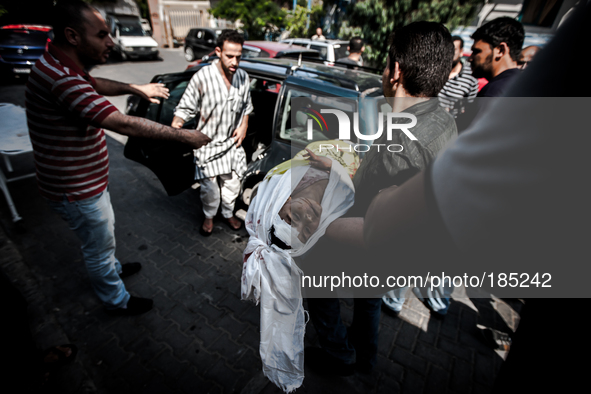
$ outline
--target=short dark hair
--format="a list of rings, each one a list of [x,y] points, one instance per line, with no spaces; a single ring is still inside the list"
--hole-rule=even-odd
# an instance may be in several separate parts
[[[399,63],[400,70],[403,76],[404,87],[411,96],[418,97],[437,97],[449,77],[453,61],[454,48],[449,31],[443,24],[435,22],[420,21],[411,23],[398,29],[392,34],[389,52],[390,71],[393,71],[395,62]]]
[[[509,49],[511,59],[515,61],[519,60],[520,55],[524,40],[525,32],[522,24],[518,21],[509,17],[500,17],[485,24],[478,28],[471,36],[475,42],[481,40],[489,44],[493,48],[497,47],[503,42],[505,42]]]
[[[452,43],[456,41],[460,41],[461,45],[460,44],[460,48],[463,48],[464,46],[464,41],[461,37],[456,35],[457,36],[452,36]]]
[[[223,44],[226,40],[227,41],[239,44],[242,46],[244,43],[244,39],[243,37],[238,31],[230,29],[224,29],[218,37],[216,42],[216,46],[220,48],[221,51],[223,48]]]
[[[349,52],[352,53],[360,53],[364,45],[363,39],[361,37],[357,36],[352,38],[351,39],[349,43]]]
[[[65,32],[65,28],[69,27],[81,34],[85,34],[85,25],[86,19],[82,12],[87,10],[93,12],[97,11],[94,7],[80,0],[59,0],[52,10],[52,22],[54,38],[56,42],[66,42]]]

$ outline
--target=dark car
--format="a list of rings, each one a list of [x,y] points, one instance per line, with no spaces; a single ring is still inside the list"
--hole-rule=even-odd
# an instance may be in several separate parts
[[[242,180],[241,194],[237,203],[237,216],[244,218],[245,211],[239,209],[248,207],[253,191],[271,168],[288,159],[312,141],[305,138],[304,125],[296,111],[292,125],[291,98],[304,98],[314,105],[327,107],[326,97],[349,97],[348,112],[355,112],[356,100],[360,97],[375,97],[378,108],[383,102],[381,78],[377,74],[336,68],[309,62],[300,63],[294,59],[244,59],[239,66],[248,73],[250,78],[251,96],[254,111],[249,118],[249,126],[243,145],[247,154],[248,168]],[[190,187],[194,182],[193,148],[177,143],[167,143],[131,137],[125,146],[125,157],[146,165],[155,173],[169,195],[175,195]],[[151,81],[164,83],[170,90],[170,97],[158,104],[131,98],[127,112],[132,115],[144,117],[163,124],[170,125],[177,105],[194,73],[207,64],[201,64],[182,73],[158,75]],[[330,125],[323,133],[314,130],[314,140],[338,139],[338,128]],[[372,134],[377,129],[377,107],[373,116],[364,119],[366,134]],[[182,126],[188,129],[195,129],[197,125],[195,119]],[[357,137],[353,134],[352,143],[358,143]]]
[[[7,25],[0,28],[0,68],[3,75],[9,73],[13,75],[28,75],[36,61],[40,58],[45,51],[49,42],[53,39],[52,27],[39,25]]]
[[[185,39],[184,47],[185,59],[189,62],[202,57],[208,54],[215,49],[218,35],[223,31],[219,29],[199,28],[195,28],[190,30]]]
[[[320,60],[320,53],[313,49],[309,49],[296,45],[291,45],[274,42],[264,41],[245,41],[242,50],[242,59],[255,58],[280,58],[285,57],[298,58],[301,54],[303,58],[310,59],[316,59]],[[188,65],[186,70],[204,62],[210,61],[217,57],[214,50],[200,59],[192,62]]]

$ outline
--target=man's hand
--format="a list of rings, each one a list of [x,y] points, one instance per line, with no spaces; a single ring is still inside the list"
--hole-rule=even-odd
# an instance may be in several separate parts
[[[330,170],[332,165],[332,161],[328,158],[323,156],[319,156],[314,153],[310,149],[306,148],[307,154],[307,156],[303,156],[305,160],[306,159],[309,160],[311,166],[318,169],[323,170]]]
[[[235,129],[233,134],[231,135],[234,139],[237,148],[240,147],[246,135],[247,127],[246,127],[242,125]]]
[[[170,96],[168,87],[167,89],[164,84],[160,83],[150,83],[143,85],[137,85],[131,84],[130,86],[137,91],[136,94],[144,99],[149,101],[152,103],[158,104],[161,102],[154,97],[166,98],[166,99]]]
[[[245,115],[242,120],[241,124],[238,128],[234,130],[232,136],[236,145],[236,148],[240,147],[246,135],[246,133],[248,126],[249,115]]]
[[[182,128],[182,127],[184,124],[184,120],[181,118],[177,116],[174,116],[171,126],[171,127],[176,128]]]
[[[203,133],[197,130],[186,130],[187,135],[186,142],[190,145],[191,145],[196,149],[198,149],[206,145],[210,142],[211,142],[211,138],[206,135]]]

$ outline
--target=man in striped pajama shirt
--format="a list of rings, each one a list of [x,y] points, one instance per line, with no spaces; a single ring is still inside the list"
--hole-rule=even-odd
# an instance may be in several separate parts
[[[212,142],[206,148],[195,150],[196,162],[196,178],[201,184],[200,194],[205,218],[200,234],[207,236],[211,234],[213,229],[213,219],[217,212],[221,201],[221,212],[230,227],[236,230],[241,227],[241,223],[234,215],[234,204],[240,190],[240,177],[246,172],[246,155],[241,145],[247,131],[249,114],[253,111],[250,95],[248,73],[238,68],[242,53],[243,38],[236,30],[224,30],[218,39],[215,51],[219,59],[198,71],[192,78],[175,111],[172,127],[181,128],[185,122],[199,115],[198,129],[211,138]]]
[[[199,148],[211,140],[196,130],[179,130],[140,118],[125,115],[119,112],[104,96],[135,94],[157,103],[153,97],[168,97],[168,90],[161,84],[133,85],[90,76],[87,71],[93,65],[105,63],[113,46],[105,21],[97,10],[80,0],[60,0],[54,8],[53,22],[55,39],[33,68],[26,86],[26,106],[29,131],[33,149],[39,191],[52,208],[61,215],[82,242],[82,253],[93,288],[110,315],[137,315],[152,309],[152,300],[130,296],[121,279],[142,269],[139,263],[121,265],[115,256],[114,216],[108,188],[109,161],[104,127],[125,135],[179,141]]]

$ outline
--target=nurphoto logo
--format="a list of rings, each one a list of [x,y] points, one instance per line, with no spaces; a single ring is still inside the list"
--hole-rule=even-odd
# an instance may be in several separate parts
[[[320,109],[320,113],[314,109],[308,108],[302,108],[301,111],[305,113],[309,118],[307,120],[307,139],[311,141],[314,140],[313,133],[314,122],[316,122],[322,131],[328,131],[328,126],[326,121],[322,114],[331,114],[337,117],[338,123],[338,139],[343,140],[351,140],[351,122],[349,117],[346,112],[336,109]],[[386,136],[388,141],[392,141],[392,135],[395,130],[403,132],[412,142],[418,140],[409,129],[413,128],[417,123],[417,119],[413,114],[405,113],[396,113],[390,112],[386,114]],[[353,112],[353,131],[356,137],[360,140],[364,140],[375,141],[383,135],[384,131],[384,113],[379,112],[377,127],[377,132],[373,134],[362,134],[359,128],[359,112]],[[389,152],[399,152],[403,150],[403,146],[399,144],[358,144],[349,148],[359,152],[368,152],[371,146],[376,146],[379,152],[381,147],[385,147]],[[321,144],[320,149],[342,149],[344,148],[335,147],[331,144]],[[410,119],[409,123],[395,123],[394,119]]]

